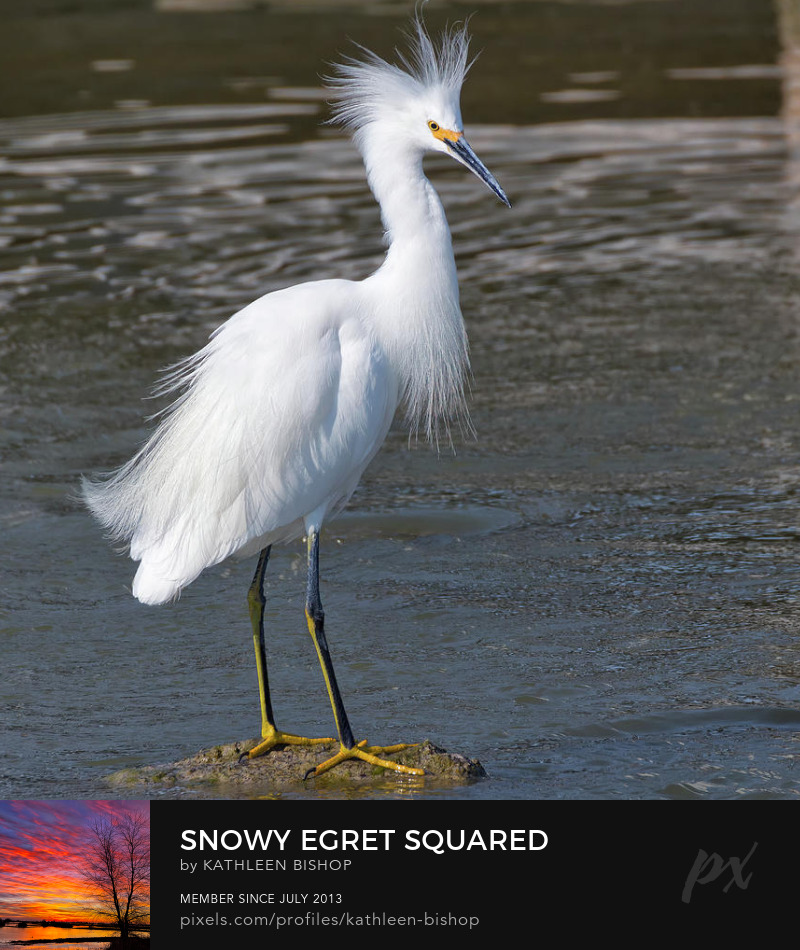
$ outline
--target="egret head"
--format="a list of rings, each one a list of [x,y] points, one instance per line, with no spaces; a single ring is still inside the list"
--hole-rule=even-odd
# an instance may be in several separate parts
[[[398,51],[399,65],[388,62],[361,46],[362,59],[350,58],[335,66],[336,75],[327,80],[333,96],[333,120],[352,130],[360,147],[367,138],[377,135],[397,147],[419,152],[438,151],[450,155],[475,174],[510,208],[510,202],[494,177],[479,159],[464,137],[460,108],[460,90],[471,64],[468,59],[469,39],[465,25],[446,29],[435,44],[428,34],[419,16],[414,22],[407,55]]]

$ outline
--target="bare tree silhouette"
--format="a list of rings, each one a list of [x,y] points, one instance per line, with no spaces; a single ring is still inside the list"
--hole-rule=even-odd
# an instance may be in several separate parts
[[[127,942],[132,933],[149,926],[150,914],[150,831],[148,819],[138,813],[96,819],[88,829],[84,852],[79,859],[80,870],[91,894],[91,912],[98,918],[109,923],[111,928],[119,929],[122,942]]]

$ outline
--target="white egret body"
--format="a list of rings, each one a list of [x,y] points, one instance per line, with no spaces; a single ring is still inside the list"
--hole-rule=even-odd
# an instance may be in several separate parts
[[[463,386],[469,360],[450,235],[442,203],[422,171],[422,157],[428,150],[448,153],[477,174],[508,205],[507,197],[464,140],[459,105],[460,89],[467,70],[467,36],[464,29],[447,31],[436,46],[417,20],[410,58],[397,67],[364,50],[365,59],[346,61],[332,81],[336,118],[351,130],[364,159],[369,185],[380,206],[389,247],[380,269],[363,281],[327,280],[298,285],[262,296],[223,324],[200,352],[177,366],[161,389],[182,393],[141,451],[109,479],[84,483],[85,501],[115,539],[129,541],[131,558],[139,562],[132,593],[145,604],[159,604],[174,598],[205,569],[234,554],[262,552],[249,597],[260,683],[263,740],[250,757],[285,742],[317,742],[279,732],[274,725],[267,681],[263,625],[263,579],[271,544],[307,535],[309,548],[308,622],[323,668],[339,732],[341,753],[316,769],[316,775],[347,757],[360,757],[400,771],[414,771],[373,754],[380,751],[354,742],[327,650],[318,584],[318,535],[324,521],[347,503],[368,463],[382,445],[399,403],[404,403],[409,424],[432,438],[439,427],[466,415]]]

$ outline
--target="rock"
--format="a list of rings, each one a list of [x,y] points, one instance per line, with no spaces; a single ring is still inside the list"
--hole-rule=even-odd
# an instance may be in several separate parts
[[[257,739],[203,749],[192,757],[170,764],[122,770],[109,776],[108,781],[114,786],[133,785],[169,787],[192,786],[202,794],[202,786],[213,786],[216,793],[221,791],[220,786],[229,786],[233,794],[268,792],[303,783],[304,774],[337,752],[337,742],[312,747],[292,746],[279,747],[256,759],[241,759],[242,755],[257,744]],[[390,776],[403,784],[433,781],[462,784],[486,776],[485,771],[479,762],[456,753],[450,753],[427,740],[405,750],[386,757],[405,765],[424,769],[425,776],[402,775],[359,760],[348,760],[316,779],[309,779],[309,785],[338,785],[370,782],[380,776]]]

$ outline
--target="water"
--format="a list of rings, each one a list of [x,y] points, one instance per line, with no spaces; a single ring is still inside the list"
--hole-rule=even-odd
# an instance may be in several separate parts
[[[114,935],[114,931],[97,928],[85,928],[78,927],[70,928],[30,925],[23,929],[12,926],[4,927],[0,932],[0,948],[22,947],[20,941],[24,941],[25,950],[51,950],[55,946],[61,950],[96,950],[107,945],[106,941]],[[59,941],[55,943],[47,941]]]
[[[798,565],[798,168],[791,78],[798,40],[793,0],[772,8],[756,0],[668,0],[625,4],[483,3],[472,27],[483,53],[470,77],[462,103],[471,142],[515,204],[509,212],[461,168],[442,160],[427,165],[452,223],[473,360],[472,412],[478,437],[440,455],[394,431],[343,516],[323,538],[323,595],[334,657],[354,729],[374,742],[424,738],[481,759],[491,778],[463,789],[406,787],[394,777],[361,794],[475,798],[711,798],[796,796],[800,666],[797,642]],[[121,767],[159,763],[258,732],[256,684],[244,597],[254,565],[232,562],[210,570],[171,608],[143,608],[130,597],[131,563],[113,554],[73,497],[79,473],[107,469],[125,460],[146,434],[144,397],[161,367],[199,347],[216,324],[260,293],[315,276],[362,277],[381,260],[379,220],[352,145],[328,127],[316,77],[352,36],[387,53],[404,14],[358,6],[174,14],[145,3],[51,2],[19,5],[0,38],[0,74],[11,89],[0,125],[0,413],[0,643],[0,795],[10,798],[108,798],[104,776]],[[304,552],[300,544],[275,551],[268,576],[270,674],[279,726],[301,733],[328,733],[331,715],[302,615]],[[333,794],[299,785],[289,798]]]

